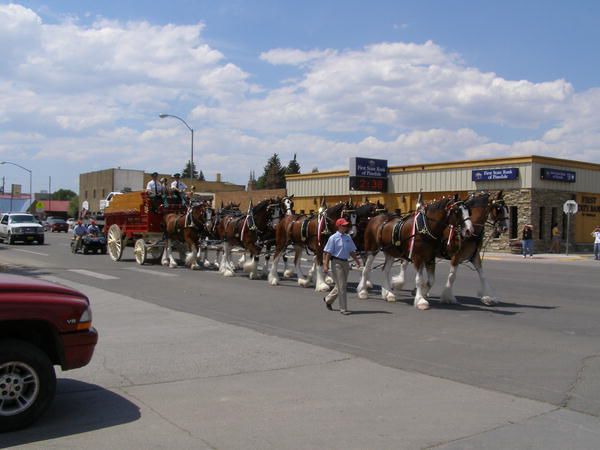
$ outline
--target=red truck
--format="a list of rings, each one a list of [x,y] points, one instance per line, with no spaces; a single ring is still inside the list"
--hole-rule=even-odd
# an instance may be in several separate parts
[[[54,365],[58,365],[64,370],[75,369],[86,365],[91,359],[98,337],[97,331],[92,326],[92,315],[89,299],[83,294],[75,290],[31,277],[7,274],[0,274],[0,432],[15,430],[27,426],[39,417],[51,403],[56,391],[56,378]]]

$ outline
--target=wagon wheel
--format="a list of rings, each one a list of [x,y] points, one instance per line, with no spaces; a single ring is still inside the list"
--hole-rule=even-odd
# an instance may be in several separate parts
[[[122,236],[122,233],[118,225],[112,224],[109,229],[107,242],[109,255],[115,261],[119,261],[122,256],[124,248]]]
[[[148,255],[146,246],[146,242],[142,239],[137,239],[134,246],[134,251],[136,262],[141,265],[145,264],[147,261],[147,257]]]

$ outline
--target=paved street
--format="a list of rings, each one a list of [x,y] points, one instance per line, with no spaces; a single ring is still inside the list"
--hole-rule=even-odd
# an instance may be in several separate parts
[[[101,341],[90,366],[61,374],[57,398],[48,415],[30,429],[0,436],[0,446],[26,448],[378,448],[473,448],[596,449],[600,440],[600,355],[597,263],[584,256],[540,255],[526,260],[514,255],[486,255],[486,270],[501,302],[495,309],[481,305],[476,298],[477,275],[466,267],[460,269],[455,290],[461,306],[441,306],[438,301],[448,265],[440,263],[430,311],[421,312],[410,306],[413,271],[397,303],[386,303],[374,293],[364,302],[350,294],[351,317],[327,311],[313,289],[302,289],[288,279],[278,288],[240,276],[227,280],[213,272],[136,265],[130,248],[118,264],[102,255],[70,255],[67,236],[47,233],[48,246],[0,245],[0,266],[74,286],[90,296]]]

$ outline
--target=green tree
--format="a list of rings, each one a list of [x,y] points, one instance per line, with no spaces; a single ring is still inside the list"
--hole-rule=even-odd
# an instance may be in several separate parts
[[[258,189],[273,189],[285,187],[285,177],[284,179],[285,170],[282,166],[278,155],[276,153],[270,157],[266,165],[265,165],[263,174],[258,179],[256,183]]]
[[[69,203],[68,210],[69,217],[73,217],[74,218],[78,217],[79,209],[78,211],[79,205],[79,199],[77,195],[75,195],[75,196],[71,198]]]
[[[289,161],[288,165],[285,172],[287,174],[299,174],[301,169],[299,164],[297,161],[296,157],[296,153],[294,153],[294,155],[293,159]]]
[[[71,190],[67,189],[60,189],[58,190],[57,190],[51,194],[51,199],[54,200],[71,200],[72,198],[77,197],[77,194]]]
[[[196,165],[194,162],[193,167],[193,171],[190,171],[190,161],[188,161],[185,166],[181,174],[182,178],[189,178],[198,179],[198,173],[196,169]]]
[[[201,169],[198,176],[198,180],[203,181],[205,181],[205,177]]]

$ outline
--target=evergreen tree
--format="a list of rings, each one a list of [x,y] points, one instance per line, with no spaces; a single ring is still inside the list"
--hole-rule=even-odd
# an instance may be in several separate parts
[[[186,165],[181,174],[182,179],[183,178],[190,178],[197,179],[198,177],[198,173],[196,169],[196,165],[194,162],[193,167],[193,171],[190,171],[190,162],[189,160],[186,164]]]
[[[198,180],[203,181],[205,181],[205,177],[201,169],[198,176]]]
[[[285,177],[284,179],[285,170],[282,166],[278,155],[276,153],[271,157],[270,157],[264,169],[263,175],[259,177],[256,184],[258,189],[273,189],[285,187]]]
[[[311,172],[312,173],[318,173],[319,171],[318,167],[314,166]]]
[[[285,172],[287,174],[299,174],[300,172],[300,166],[296,158],[296,153],[294,153],[294,155],[293,159],[289,161],[288,165]]]

